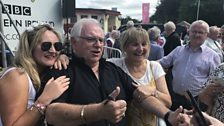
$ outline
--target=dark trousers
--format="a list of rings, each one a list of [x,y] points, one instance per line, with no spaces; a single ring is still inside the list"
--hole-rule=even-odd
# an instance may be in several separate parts
[[[191,102],[184,96],[180,95],[176,93],[171,94],[173,95],[172,98],[172,103],[171,110],[175,111],[178,107],[179,109],[179,106],[183,106],[184,110],[185,109],[191,110],[192,108]]]

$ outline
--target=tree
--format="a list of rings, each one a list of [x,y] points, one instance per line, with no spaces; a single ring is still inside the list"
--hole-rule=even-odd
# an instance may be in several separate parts
[[[214,25],[221,26],[224,22],[223,23],[224,17],[223,2],[222,0],[212,0],[214,1],[206,0],[201,0],[200,3],[198,19],[206,21],[209,25]],[[189,22],[191,22],[195,21],[197,16],[197,12],[198,0],[182,0],[181,3],[179,10],[180,13],[179,14],[180,20],[185,20]],[[191,1],[190,5],[189,2],[189,1]]]
[[[197,14],[198,0],[161,0],[161,4],[157,7],[157,11],[156,12],[151,18],[151,20],[154,20],[160,23],[164,23],[170,20],[176,23],[178,23],[182,21],[192,22],[196,20]],[[215,25],[220,26],[224,24],[224,9],[223,4],[224,6],[224,0],[200,0],[199,16],[198,19],[206,21],[210,25]]]
[[[168,21],[172,21],[176,23],[177,23],[178,17],[178,9],[180,4],[180,0],[161,0],[161,4],[160,5],[156,7],[156,11],[154,15],[151,17],[151,21],[156,20],[156,22],[160,23],[164,23]]]
[[[136,19],[133,19],[129,16],[124,17],[126,18],[121,18],[121,25],[123,25],[127,24],[128,21],[131,20],[135,23],[140,23],[142,22]]]

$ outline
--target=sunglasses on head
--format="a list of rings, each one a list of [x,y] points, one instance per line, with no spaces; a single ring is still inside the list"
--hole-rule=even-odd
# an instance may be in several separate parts
[[[43,42],[41,45],[41,50],[44,51],[49,51],[52,46],[52,43],[50,42]],[[63,47],[61,42],[57,42],[53,44],[54,47],[56,51],[61,51]]]

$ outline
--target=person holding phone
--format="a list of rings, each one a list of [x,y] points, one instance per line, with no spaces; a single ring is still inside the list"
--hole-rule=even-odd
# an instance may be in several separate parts
[[[208,81],[205,84],[205,88],[200,92],[199,97],[199,101],[207,106],[207,108],[206,112],[212,116],[223,122],[224,122],[224,107],[223,103],[224,99],[224,92],[223,94],[224,89],[224,85],[223,78],[222,78],[224,74],[224,65],[222,62],[216,69],[210,73]]]
[[[186,90],[190,90],[193,96],[197,97],[200,92],[201,91],[204,84],[207,80],[210,72],[213,70],[221,63],[220,58],[217,53],[208,47],[204,45],[204,41],[205,41],[209,32],[209,27],[208,23],[202,20],[197,20],[192,23],[189,30],[189,38],[190,40],[188,44],[183,46],[179,46],[176,48],[168,55],[159,60],[163,68],[168,68],[172,67],[173,80],[172,83],[173,95],[171,94],[172,101],[172,105],[171,110],[175,110],[177,108],[181,105],[185,108],[188,109],[192,109],[192,107],[190,103],[185,97],[185,92]]]

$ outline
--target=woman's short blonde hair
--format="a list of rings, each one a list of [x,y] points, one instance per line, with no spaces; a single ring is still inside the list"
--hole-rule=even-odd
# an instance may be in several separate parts
[[[124,50],[130,43],[134,42],[138,42],[145,41],[150,47],[150,42],[149,38],[148,33],[145,29],[141,28],[137,28],[133,27],[133,28],[128,29],[121,34],[120,39],[121,49],[123,53],[124,51]],[[149,55],[150,48],[148,49],[148,53]]]

